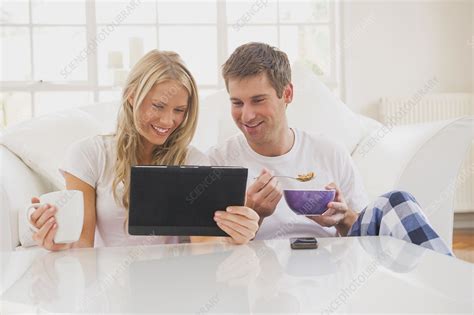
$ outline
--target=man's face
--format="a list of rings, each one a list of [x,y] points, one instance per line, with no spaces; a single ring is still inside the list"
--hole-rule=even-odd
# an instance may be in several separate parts
[[[231,114],[237,126],[244,134],[249,144],[255,147],[276,143],[281,136],[280,131],[287,127],[286,116],[286,104],[291,103],[293,89],[291,84],[286,86],[280,99],[270,83],[265,73],[254,76],[242,79],[229,79],[228,84],[228,89],[232,105]]]

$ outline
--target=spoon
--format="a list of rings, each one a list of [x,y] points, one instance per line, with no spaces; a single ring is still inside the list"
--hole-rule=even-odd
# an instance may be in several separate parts
[[[314,172],[310,172],[306,174],[301,174],[296,177],[287,176],[279,175],[272,176],[272,178],[276,177],[293,179],[302,182],[307,182],[312,180],[315,178],[315,174]],[[259,177],[257,177],[253,179],[257,179]]]

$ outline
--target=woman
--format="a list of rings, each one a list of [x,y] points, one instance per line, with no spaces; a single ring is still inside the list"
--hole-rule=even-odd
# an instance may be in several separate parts
[[[130,170],[132,165],[178,165],[187,164],[204,165],[208,164],[207,157],[189,144],[196,130],[198,110],[198,96],[195,81],[177,53],[154,50],[147,54],[134,66],[129,75],[122,94],[122,103],[116,133],[108,136],[97,136],[78,142],[71,146],[60,169],[65,179],[67,189],[83,191],[84,197],[84,224],[80,239],[73,244],[54,244],[53,239],[58,227],[54,217],[56,209],[53,205],[46,205],[35,210],[31,217],[31,222],[40,230],[32,236],[38,245],[53,251],[77,247],[94,247],[96,225],[105,246],[112,246],[140,244],[144,241],[143,237],[127,235],[126,228],[128,213],[130,182]],[[219,227],[231,236],[230,242],[244,244],[254,237],[258,226],[258,215],[252,209],[244,207],[231,207],[225,211],[216,211],[215,219]],[[147,244],[179,242],[177,237],[164,237],[156,236],[151,242],[147,239]],[[38,202],[38,198],[33,198],[33,202]]]

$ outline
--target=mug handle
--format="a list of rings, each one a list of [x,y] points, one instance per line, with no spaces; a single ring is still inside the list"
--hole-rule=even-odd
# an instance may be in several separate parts
[[[26,211],[26,217],[30,230],[32,230],[34,232],[38,232],[39,230],[37,227],[32,224],[31,220],[31,216],[32,212],[31,209],[37,209],[37,207],[40,207],[44,205],[43,203],[34,203],[29,206]]]

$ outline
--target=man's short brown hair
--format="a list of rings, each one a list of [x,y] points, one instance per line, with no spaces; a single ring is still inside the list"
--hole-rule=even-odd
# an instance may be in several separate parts
[[[222,67],[222,73],[226,86],[228,90],[228,81],[233,78],[242,79],[264,73],[266,74],[271,84],[274,88],[278,97],[281,98],[285,87],[291,82],[291,70],[288,58],[286,54],[278,49],[267,44],[253,42],[239,46],[231,55]]]

